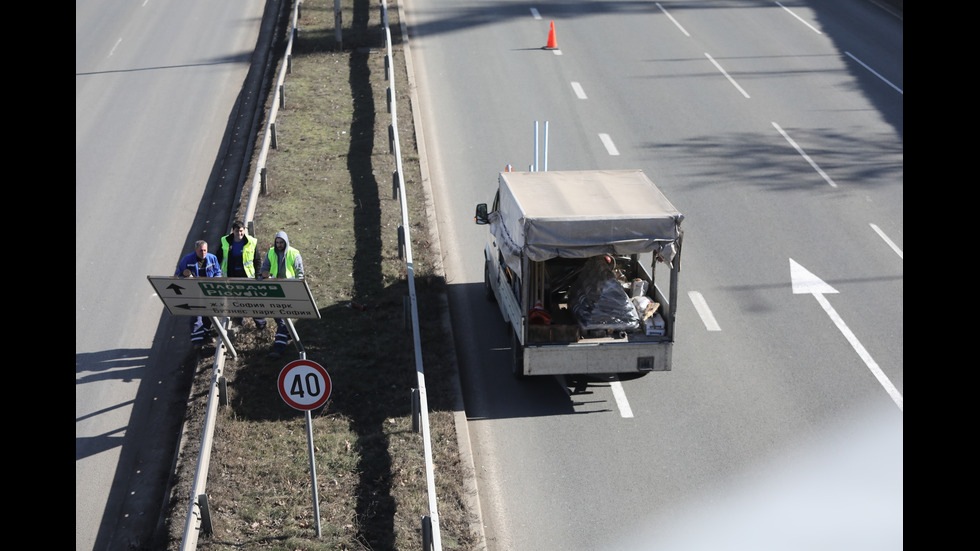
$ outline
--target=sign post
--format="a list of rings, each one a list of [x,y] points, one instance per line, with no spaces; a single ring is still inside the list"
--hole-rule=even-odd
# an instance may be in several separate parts
[[[332,382],[325,368],[315,362],[303,359],[288,363],[281,371],[278,378],[278,390],[280,395],[289,406],[305,412],[314,510],[317,538],[321,537],[321,531],[312,428],[311,410],[319,408],[327,402],[332,390]]]

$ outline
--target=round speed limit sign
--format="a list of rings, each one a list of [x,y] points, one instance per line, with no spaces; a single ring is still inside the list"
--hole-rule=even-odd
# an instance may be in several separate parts
[[[315,362],[307,360],[295,360],[286,365],[280,373],[278,379],[278,388],[280,395],[287,404],[295,409],[307,411],[318,408],[325,404],[331,393],[332,388],[331,380],[325,368]]]

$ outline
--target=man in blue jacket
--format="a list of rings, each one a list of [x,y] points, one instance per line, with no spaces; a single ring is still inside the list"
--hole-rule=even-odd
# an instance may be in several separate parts
[[[223,277],[219,261],[215,255],[208,253],[208,245],[206,241],[200,240],[195,243],[195,251],[182,257],[177,266],[175,276],[182,278],[207,277]],[[212,325],[211,318],[200,316],[191,317],[191,330],[190,339],[193,347],[198,350],[205,344],[205,340],[211,341],[210,332]]]

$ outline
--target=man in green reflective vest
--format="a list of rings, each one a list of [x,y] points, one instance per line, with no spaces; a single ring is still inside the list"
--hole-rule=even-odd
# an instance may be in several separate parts
[[[240,221],[234,221],[231,233],[221,238],[217,256],[221,264],[222,273],[227,277],[243,277],[252,279],[256,278],[255,261],[255,255],[257,239],[247,234],[244,223]],[[255,325],[261,331],[266,328],[268,322],[263,318],[254,318]],[[234,320],[234,326],[242,326],[245,318],[238,318]]]
[[[298,250],[290,246],[288,237],[285,231],[278,231],[275,237],[274,247],[270,249],[261,266],[261,278],[299,279],[303,279],[304,273],[302,257]],[[291,337],[285,318],[276,318],[277,330],[273,347],[269,357],[277,358],[281,356]]]

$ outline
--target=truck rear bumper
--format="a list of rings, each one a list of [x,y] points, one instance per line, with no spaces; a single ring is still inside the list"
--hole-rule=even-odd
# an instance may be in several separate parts
[[[671,362],[672,342],[637,342],[603,340],[602,342],[585,342],[562,344],[528,345],[524,350],[524,375],[560,375],[631,373],[654,371],[670,371]]]

